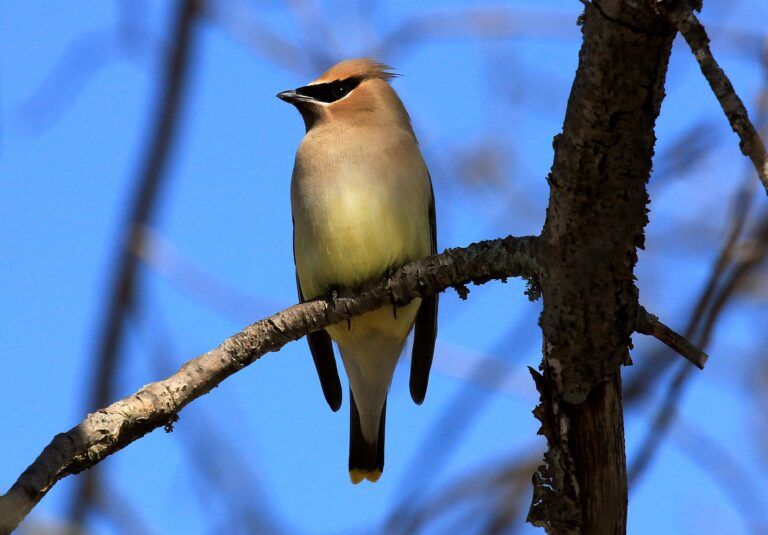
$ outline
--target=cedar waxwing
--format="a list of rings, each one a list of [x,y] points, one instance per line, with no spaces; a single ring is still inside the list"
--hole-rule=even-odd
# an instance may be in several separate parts
[[[388,82],[394,76],[389,67],[367,59],[354,59],[338,63],[308,85],[276,95],[295,106],[304,118],[306,133],[297,151],[291,185],[291,200],[294,229],[294,253],[300,301],[333,295],[340,287],[351,288],[384,276],[392,269],[436,252],[435,207],[430,177],[405,108]],[[341,389],[331,340],[336,340],[350,384],[350,426],[349,471],[352,482],[377,481],[383,471],[386,400],[393,373],[409,332],[415,324],[410,381],[411,398],[420,405],[425,397],[436,337],[438,296],[415,300],[402,308],[385,307],[311,334],[307,338],[325,398],[334,412],[341,406]]]

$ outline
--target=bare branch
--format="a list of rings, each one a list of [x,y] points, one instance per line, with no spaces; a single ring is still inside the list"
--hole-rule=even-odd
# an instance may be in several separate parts
[[[734,132],[739,136],[741,152],[751,160],[763,185],[768,193],[768,154],[757,130],[750,120],[746,109],[730,81],[713,56],[709,46],[709,40],[705,29],[686,2],[682,2],[680,7],[670,12],[670,18],[682,34],[700,65],[701,70],[713,91],[727,117]]]
[[[490,525],[481,533],[494,533],[493,526],[500,524],[505,533],[509,532],[510,522],[516,518],[523,505],[522,499],[525,495],[530,481],[530,474],[535,470],[538,463],[537,457],[522,457],[517,455],[508,460],[492,459],[485,467],[473,469],[450,483],[442,490],[422,503],[416,503],[413,511],[397,510],[384,527],[383,533],[412,534],[426,531],[430,523],[435,523],[445,515],[450,514],[472,502],[478,502],[482,510],[475,518],[487,519]]]
[[[733,508],[741,516],[745,533],[766,533],[768,526],[768,512],[759,471],[751,470],[749,464],[745,464],[740,451],[732,448],[732,444],[722,444],[715,436],[711,436],[680,415],[672,436],[673,444],[693,462],[699,466],[723,492]]]
[[[643,307],[639,307],[638,314],[638,320],[636,326],[636,331],[643,334],[652,336],[662,342],[692,363],[698,368],[703,370],[709,356],[692,343],[685,337],[679,334],[661,322],[658,317],[647,312]]]
[[[464,248],[452,249],[400,268],[389,278],[337,298],[333,301],[316,300],[296,305],[251,325],[223,342],[219,347],[184,364],[178,372],[167,379],[147,385],[134,394],[88,416],[78,425],[69,431],[56,436],[35,461],[0,500],[0,534],[12,530],[61,478],[87,469],[158,427],[163,426],[170,431],[179,411],[192,401],[207,393],[225,379],[269,352],[278,350],[284,345],[309,333],[387,304],[404,305],[417,297],[424,297],[454,286],[464,295],[468,283],[480,284],[493,280],[516,276],[535,278],[540,270],[537,258],[537,239],[533,237],[510,237],[476,243]]]
[[[141,229],[141,239],[133,245],[132,253],[146,266],[179,290],[220,314],[228,319],[241,323],[257,315],[267,315],[276,309],[285,306],[286,302],[279,302],[248,294],[234,287],[201,267],[188,257],[171,242],[151,227],[146,226]]]
[[[406,51],[413,47],[433,40],[444,39],[475,39],[546,38],[553,39],[574,38],[578,36],[573,14],[565,11],[522,9],[502,7],[482,7],[466,9],[442,9],[416,15],[402,21],[391,31],[384,35],[374,50],[374,55],[384,57]]]
[[[420,444],[406,467],[405,474],[397,494],[399,498],[393,507],[382,529],[383,533],[411,533],[419,531],[410,524],[425,505],[424,489],[433,488],[437,483],[437,478],[455,451],[465,430],[470,428],[491,399],[487,378],[494,378],[495,382],[512,378],[512,369],[524,359],[523,355],[529,351],[523,340],[537,331],[532,314],[515,322],[506,334],[489,350],[489,354],[502,354],[512,347],[520,354],[511,354],[506,358],[469,358],[463,351],[461,360],[464,365],[469,365],[463,385],[443,406],[440,414],[433,422],[420,440]],[[442,343],[439,347],[440,355],[433,365],[451,363]],[[528,380],[527,371],[523,367],[522,371]],[[540,347],[540,340],[531,345]],[[526,387],[530,389],[530,383],[526,381]],[[478,390],[477,385],[485,386]]]
[[[661,405],[654,417],[650,428],[630,468],[630,485],[637,481],[648,467],[674,421],[684,389],[691,377],[691,368],[687,367],[679,370],[668,387]],[[717,292],[712,298],[712,302],[706,317],[702,319],[703,326],[697,339],[701,347],[707,347],[711,339],[716,323],[742,280],[768,255],[768,215],[762,219],[756,236],[757,246],[756,253],[740,260],[733,267]]]
[[[202,7],[202,15],[218,25],[235,39],[249,48],[261,57],[281,67],[297,73],[305,74],[312,65],[306,56],[305,51],[288,40],[282,37],[257,19],[253,9],[247,1],[226,2],[227,7],[223,7],[221,2],[203,2]]]
[[[751,202],[756,185],[750,172],[745,175],[742,183],[734,195],[730,210],[729,225],[725,240],[711,269],[710,274],[691,312],[689,322],[682,335],[689,339],[694,339],[701,328],[701,324],[718,290],[727,271],[742,261],[737,258],[736,251],[743,240],[754,240],[757,236],[743,237],[752,209]],[[673,361],[667,357],[663,349],[643,358],[641,364],[624,385],[624,397],[627,402],[636,403],[651,390],[651,386],[657,384],[660,376]],[[763,73],[764,83],[757,101],[757,123],[765,136],[765,126],[768,119],[768,88],[765,84],[768,80],[768,46],[763,53]]]

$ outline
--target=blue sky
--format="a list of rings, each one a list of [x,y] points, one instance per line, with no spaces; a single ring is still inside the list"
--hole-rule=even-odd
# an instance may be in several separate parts
[[[118,236],[150,127],[162,41],[166,38],[172,2],[136,2],[134,11],[122,11],[118,2],[27,1],[0,6],[0,243],[6,259],[0,266],[0,388],[4,402],[0,404],[0,484],[6,489],[56,433],[75,425],[83,417],[91,359]],[[432,497],[450,482],[476,469],[489,470],[543,447],[530,412],[538,399],[526,368],[540,361],[539,303],[528,303],[519,280],[473,288],[467,303],[450,293],[441,298],[439,349],[426,403],[418,408],[409,401],[406,366],[399,366],[389,398],[386,473],[377,485],[351,486],[346,472],[348,408],[332,414],[323,401],[306,344],[302,340],[260,360],[184,410],[173,434],[156,431],[102,463],[115,499],[134,511],[153,533],[207,533],[227,528],[228,506],[205,479],[199,457],[215,433],[227,484],[243,490],[256,473],[260,490],[240,491],[257,509],[266,505],[286,533],[357,533],[375,531],[400,500]],[[153,230],[176,262],[141,268],[139,319],[130,322],[116,393],[120,398],[159,378],[246,325],[295,301],[288,191],[294,151],[304,132],[297,112],[274,97],[278,91],[302,85],[318,74],[318,67],[289,68],[246,45],[229,24],[206,19],[201,26],[181,128]],[[436,186],[440,249],[509,234],[537,233],[543,223],[552,138],[560,129],[579,49],[578,2],[557,1],[541,10],[536,2],[515,2],[503,7],[524,22],[510,37],[434,36],[380,58],[405,75],[393,83],[410,111]],[[693,427],[727,450],[758,481],[766,476],[766,455],[754,433],[760,410],[748,388],[765,341],[766,301],[758,295],[738,299],[724,314],[710,349],[710,367],[695,378],[681,405],[682,421],[630,499],[630,533],[748,533],[748,528],[726,492],[682,447]],[[725,233],[730,198],[748,167],[689,51],[677,42],[670,66],[667,97],[658,123],[659,155],[698,120],[718,141],[685,176],[651,181],[651,221],[637,273],[643,303],[674,327],[681,328]],[[306,50],[336,42],[337,59],[366,53],[373,39],[412,17],[463,12],[472,2],[377,2],[370,16],[339,1],[321,4],[330,36],[305,31],[280,1],[243,2],[263,25]],[[714,32],[713,49],[751,110],[762,81],[757,62],[735,46],[731,34]],[[768,21],[768,8],[755,2],[708,2],[703,22],[760,33]],[[73,477],[58,483],[28,521],[57,525],[69,500]],[[468,371],[484,357],[505,363],[510,375],[496,389],[468,383]],[[479,181],[462,171],[480,148],[491,147],[503,155]],[[651,410],[627,412],[627,438],[629,459],[647,430]],[[142,31],[130,47],[120,40],[118,29],[133,13]],[[120,533],[113,521],[95,514],[92,533]],[[218,283],[183,282],[174,265],[187,274],[193,267]],[[638,361],[657,344],[636,335],[634,357]],[[468,418],[444,418],[461,392]],[[768,511],[768,495],[743,492],[742,500]],[[460,432],[455,448],[443,451],[451,432]],[[433,471],[431,461],[443,455],[446,461]],[[219,2],[227,11],[239,2]]]

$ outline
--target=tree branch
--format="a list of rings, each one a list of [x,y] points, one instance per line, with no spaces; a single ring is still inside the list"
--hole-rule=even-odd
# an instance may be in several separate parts
[[[647,2],[624,0],[596,0],[586,3],[582,21],[583,42],[561,134],[554,138],[554,162],[549,176],[550,196],[541,244],[544,267],[541,283],[544,303],[541,319],[544,357],[539,372],[532,370],[541,401],[534,411],[548,444],[543,462],[533,477],[534,493],[527,520],[551,534],[617,534],[626,532],[627,490],[620,366],[628,362],[631,337],[636,328],[638,293],[634,276],[638,248],[643,248],[648,202],[647,187],[655,141],[654,128],[662,99],[668,61],[675,32],[673,27],[660,18]]]
[[[57,435],[0,500],[0,533],[11,532],[59,479],[91,467],[161,425],[170,431],[181,409],[266,353],[279,350],[284,345],[309,333],[388,304],[402,306],[417,297],[423,297],[454,287],[460,295],[467,295],[466,283],[482,284],[494,279],[522,276],[535,286],[540,270],[536,237],[510,237],[476,243],[465,248],[451,249],[405,266],[380,282],[340,296],[333,301],[317,300],[295,305],[253,324],[226,340],[219,347],[185,363],[177,373],[164,380],[147,385],[131,396],[89,415],[78,425],[67,432]]]
[[[702,318],[703,325],[696,339],[700,346],[706,348],[710,342],[717,321],[744,278],[768,256],[768,215],[761,220],[755,236],[755,253],[741,259],[735,264],[712,298],[712,302],[706,316]],[[649,466],[659,447],[674,421],[684,389],[692,376],[690,366],[679,370],[668,387],[661,405],[654,417],[650,428],[639,449],[635,459],[630,468],[630,483],[635,482]]]
[[[705,352],[696,346],[685,337],[679,334],[664,324],[654,315],[649,313],[641,306],[638,311],[638,319],[636,325],[636,331],[639,333],[652,336],[659,340],[685,358],[702,371],[709,357]]]
[[[681,2],[681,5],[669,13],[670,20],[675,24],[687,42],[698,62],[703,73],[726,115],[733,130],[740,138],[740,151],[751,160],[765,189],[768,193],[768,154],[757,130],[749,118],[748,113],[745,107],[725,73],[715,60],[709,46],[709,40],[706,31],[687,2]]]

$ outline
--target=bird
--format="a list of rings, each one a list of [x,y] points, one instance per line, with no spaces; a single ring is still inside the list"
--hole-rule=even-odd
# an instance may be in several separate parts
[[[339,290],[354,288],[387,275],[400,266],[436,253],[436,217],[432,182],[408,114],[390,82],[397,76],[391,67],[367,58],[343,60],[303,87],[278,93],[277,97],[295,106],[303,119],[306,133],[297,149],[290,188],[293,229],[293,246],[299,302],[320,298],[332,299]],[[410,331],[414,330],[409,386],[412,399],[419,406],[425,399],[437,332],[438,295],[432,295],[400,307],[386,306],[352,318],[347,322],[307,334],[307,339],[326,402],[335,413],[341,406],[342,392],[332,342],[336,342],[350,386],[349,477],[354,484],[378,481],[383,471],[386,403],[392,377]]]

